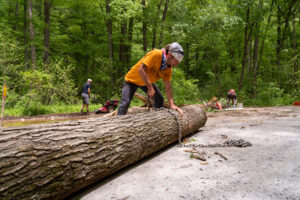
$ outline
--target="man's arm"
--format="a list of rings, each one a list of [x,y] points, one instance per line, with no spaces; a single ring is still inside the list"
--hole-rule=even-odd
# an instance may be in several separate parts
[[[139,73],[143,81],[146,85],[148,89],[148,95],[150,98],[154,98],[153,97],[155,93],[155,91],[149,79],[149,77],[147,73],[148,68],[145,64],[141,64],[141,65],[138,70]]]
[[[90,99],[90,88],[88,88],[88,95]]]
[[[183,111],[178,107],[174,104],[174,102],[171,83],[170,81],[164,81],[166,93],[167,98],[170,105],[170,108],[177,111],[181,114],[183,114]]]

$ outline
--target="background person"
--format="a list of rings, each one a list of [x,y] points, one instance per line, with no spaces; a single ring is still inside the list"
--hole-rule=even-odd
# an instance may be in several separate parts
[[[122,100],[120,105],[118,109],[118,115],[124,115],[127,113],[130,103],[137,88],[141,88],[149,97],[154,99],[154,107],[159,108],[163,106],[164,99],[163,96],[158,88],[154,83],[161,79],[163,79],[165,85],[166,95],[171,109],[178,111],[181,114],[183,114],[182,110],[174,104],[172,89],[171,84],[172,68],[178,65],[182,61],[184,54],[182,47],[176,42],[166,45],[162,50],[155,49],[147,53],[143,58],[139,60],[137,64],[132,67],[125,77],[125,82],[122,91]]]
[[[233,108],[235,108],[237,101],[237,97],[236,93],[234,89],[231,89],[227,94],[227,102],[229,109],[230,107],[230,101],[232,101]]]
[[[81,111],[82,113],[84,108],[86,105],[86,111],[89,112],[89,106],[90,92],[92,80],[90,79],[88,79],[83,88],[82,93],[82,97],[83,103]]]

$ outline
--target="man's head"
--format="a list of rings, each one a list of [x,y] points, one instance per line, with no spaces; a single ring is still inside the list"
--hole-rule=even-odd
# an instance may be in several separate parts
[[[180,44],[176,42],[169,44],[168,46],[167,44],[168,49],[167,60],[167,64],[169,67],[173,67],[178,65],[182,60],[184,56],[184,52]]]
[[[87,83],[91,84],[92,83],[92,79],[88,79],[87,82]]]

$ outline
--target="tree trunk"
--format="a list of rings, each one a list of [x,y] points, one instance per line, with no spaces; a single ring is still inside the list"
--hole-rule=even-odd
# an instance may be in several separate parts
[[[231,58],[230,63],[230,72],[235,72],[236,70],[235,55],[235,50],[231,48],[230,47],[229,54]]]
[[[50,45],[50,9],[51,5],[50,4],[50,0],[44,0],[44,53],[43,60],[44,64],[48,64],[49,53]]]
[[[189,51],[190,45],[188,42],[186,45],[185,55],[185,59],[183,60],[185,60],[186,72],[186,78],[188,79],[190,75],[190,71],[189,56]]]
[[[295,87],[298,88],[297,77],[298,77],[297,73],[298,73],[297,53],[296,36],[295,19],[295,12],[297,11],[293,12],[292,19],[293,32],[292,35],[292,47],[294,52],[294,56],[293,60],[294,59],[293,63],[294,67],[294,73]]]
[[[28,27],[27,18],[27,0],[24,0],[23,5],[24,9],[23,16],[23,29],[24,45],[24,52],[25,64],[25,68],[27,68],[28,62],[28,51],[27,47],[28,47],[27,41],[28,43],[27,38]]]
[[[143,25],[142,29],[143,35],[143,49],[146,54],[147,51],[147,24],[146,19],[147,17],[145,16],[146,10],[146,0],[142,0],[143,12]]]
[[[28,2],[28,17],[29,21],[30,37],[31,41],[30,45],[31,49],[31,58],[32,66],[34,67],[36,63],[36,49],[34,43],[35,39],[34,26],[32,20],[32,1],[30,0],[26,1]]]
[[[250,77],[253,69],[252,68],[252,35],[253,34],[249,33],[249,43],[247,52],[248,56],[247,60],[248,68],[248,80]]]
[[[258,17],[256,21],[255,28],[254,27],[255,31],[254,47],[253,58],[253,79],[252,84],[253,82],[252,97],[254,98],[256,94],[256,90],[257,78],[259,68],[258,63],[259,50],[260,30],[260,20],[261,22],[263,18],[262,16],[263,4],[263,0],[259,0],[260,10]]]
[[[126,66],[128,70],[131,66],[130,65],[131,59],[132,45],[133,33],[134,19],[132,16],[129,20],[128,35],[127,53],[126,60],[127,66]]]
[[[153,31],[152,44],[152,49],[156,48],[156,37],[157,23],[157,19],[156,17],[154,23],[153,27]],[[161,7],[163,0],[160,0],[160,2],[158,6],[158,10],[157,14],[159,17],[160,13]]]
[[[164,9],[161,23],[160,37],[159,42],[159,46],[162,47],[163,35],[164,26],[164,22],[166,18],[168,7],[169,0],[166,0]]]
[[[280,65],[280,61],[281,45],[281,15],[279,9],[280,11],[280,7],[278,5],[277,10],[277,41],[276,56],[277,60],[276,60],[277,66],[277,70],[279,73]]]
[[[16,1],[15,6],[15,20],[14,24],[13,29],[14,30],[16,31],[18,27],[18,20],[19,6],[18,1]]]
[[[124,66],[128,65],[124,62],[126,62],[127,51],[126,53],[127,49],[126,45],[127,41],[126,42],[127,38],[127,23],[126,19],[123,19],[121,25],[120,33],[120,37],[119,54],[119,60],[122,64]]]
[[[258,58],[259,42],[259,34],[258,32],[255,38],[254,45],[253,61],[254,72],[253,77],[253,81],[254,85],[255,87],[256,86],[257,81],[258,69],[259,71],[258,64]],[[253,90],[255,94],[255,88],[254,86],[254,90]]]
[[[195,61],[196,65],[200,65],[199,60],[199,47],[197,46],[195,51],[195,55],[194,58],[195,56]],[[194,73],[193,74],[195,78],[198,78],[198,71],[199,67],[197,67],[194,69]]]
[[[265,29],[264,34],[262,36],[261,46],[260,49],[259,54],[258,67],[257,65],[258,71],[262,60],[264,49],[265,40],[267,35],[267,33],[269,30],[269,28],[271,20],[272,15],[273,7],[275,0],[272,0],[270,8],[269,17],[268,15],[267,25]],[[256,83],[255,81],[255,85],[256,87]]]
[[[110,16],[108,16],[108,17],[106,21],[107,28],[108,40],[109,56],[109,67],[111,71],[111,76],[112,80],[114,79],[113,72],[113,64],[114,60],[113,49],[112,30],[112,21],[110,17]],[[110,5],[110,0],[106,0],[106,15],[110,15],[111,11],[110,7],[109,3]]]
[[[205,125],[207,117],[205,113],[199,105],[192,105],[181,108],[185,114],[181,115],[174,111],[164,109],[136,114],[117,117],[109,117],[95,118],[52,124],[37,125],[25,127],[11,128],[4,128],[0,130],[1,137],[0,140],[0,199],[4,200],[21,199],[49,199],[53,200],[66,198],[70,194],[99,180],[158,151],[178,140],[179,123],[183,137],[197,130]]]
[[[145,103],[146,106],[149,106],[146,104],[150,103],[149,107],[154,107],[154,103],[153,99],[149,99],[151,100],[148,102],[148,98],[145,96],[137,92],[135,92],[134,94],[134,98],[135,97],[141,100]],[[164,101],[163,106],[165,108],[170,108],[170,106],[168,102]]]
[[[222,88],[221,79],[219,77],[219,72],[218,74],[219,68],[218,63],[217,66],[216,65],[215,67],[214,60],[210,58],[212,66],[213,71],[216,79],[218,83],[219,89],[219,95],[222,96]],[[217,67],[217,70],[216,68]]]
[[[241,91],[243,86],[244,72],[246,67],[247,59],[248,36],[249,19],[250,13],[250,9],[248,6],[246,13],[246,22],[244,34],[244,50],[243,55],[242,68],[241,73],[239,86],[239,90]]]

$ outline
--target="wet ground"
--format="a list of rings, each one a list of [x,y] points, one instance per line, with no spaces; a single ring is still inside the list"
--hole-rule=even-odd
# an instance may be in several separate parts
[[[223,199],[247,199],[251,200],[260,199],[266,200],[287,199],[300,199],[300,106],[289,106],[287,107],[255,108],[247,108],[243,110],[209,113],[206,126],[185,140],[186,145],[195,145],[197,151],[202,152],[207,160],[203,161],[191,158],[191,154],[185,151],[192,148],[184,147],[179,147],[175,144],[136,164],[127,168],[100,182],[73,195],[70,199],[93,200],[161,200]],[[201,148],[196,146],[212,144],[221,144],[227,140],[237,140],[242,139],[252,144],[252,146],[243,148],[233,147],[209,147]]]
[[[5,127],[26,126],[34,124],[51,123],[67,121],[73,120],[84,119],[89,118],[102,116],[107,113],[95,114],[95,112],[92,112],[88,113],[84,112],[82,113],[75,113],[57,114],[53,114],[34,116],[14,117],[5,117],[3,123],[3,127]]]

